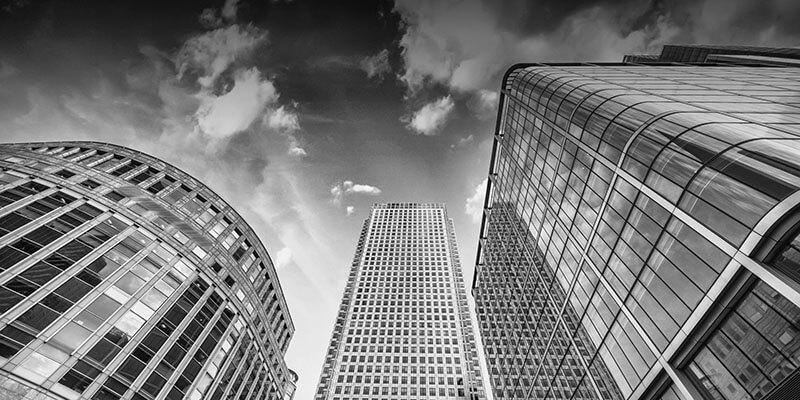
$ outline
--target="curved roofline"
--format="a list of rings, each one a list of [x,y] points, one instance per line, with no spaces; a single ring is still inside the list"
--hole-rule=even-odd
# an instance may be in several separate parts
[[[23,142],[10,142],[0,143],[0,145],[6,144],[9,145],[37,145],[72,144],[78,145],[85,144],[101,145],[113,147],[134,152],[148,158],[157,160],[192,178],[228,206],[233,213],[239,218],[258,240],[264,249],[277,278],[277,269],[265,244],[248,222],[239,213],[233,206],[215,191],[206,184],[189,173],[169,162],[136,149],[118,144],[108,142],[81,140],[67,141],[59,140],[57,141]],[[296,330],[283,289],[279,283],[276,287],[280,291],[287,309],[286,316],[293,332]]]

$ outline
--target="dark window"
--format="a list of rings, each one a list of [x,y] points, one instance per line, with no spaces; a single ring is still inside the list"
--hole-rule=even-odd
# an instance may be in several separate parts
[[[54,174],[62,178],[67,179],[71,178],[71,177],[75,176],[75,173],[67,169],[63,169],[59,171]]]
[[[91,190],[92,190],[100,186],[101,185],[97,182],[91,179],[88,179],[80,183],[80,185]]]

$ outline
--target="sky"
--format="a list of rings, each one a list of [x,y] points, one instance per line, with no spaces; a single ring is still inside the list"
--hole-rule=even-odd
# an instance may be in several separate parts
[[[300,376],[297,399],[313,397],[360,228],[374,202],[445,202],[454,223],[467,284],[471,282],[501,76],[515,62],[620,61],[624,54],[657,53],[664,43],[738,44],[794,47],[800,45],[800,2],[793,0],[585,0],[302,1],[226,0],[47,1],[1,0],[0,5],[0,141],[95,140],[127,146],[159,157],[185,170],[216,191],[248,221],[264,243],[274,261],[296,329],[286,360]]]

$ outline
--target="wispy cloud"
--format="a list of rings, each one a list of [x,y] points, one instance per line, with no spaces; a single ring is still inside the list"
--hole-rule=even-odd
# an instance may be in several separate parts
[[[451,97],[448,95],[425,105],[411,115],[410,118],[406,118],[407,128],[418,134],[429,136],[437,134],[447,121],[450,114],[454,108],[454,103]]]
[[[469,135],[461,138],[455,143],[450,146],[452,148],[458,148],[463,147],[469,144],[470,143],[474,142],[474,136],[475,135],[471,134]]]
[[[194,70],[203,75],[196,81],[203,87],[208,88],[212,87],[222,73],[226,71],[235,61],[248,57],[255,49],[267,42],[267,32],[250,25],[242,26],[235,24],[224,28],[220,28],[191,37],[183,45],[175,57],[175,63],[178,69],[178,79],[180,80],[187,71]]]
[[[283,105],[271,111],[264,116],[264,123],[270,128],[279,131],[291,133],[300,129],[299,120],[297,114],[288,110],[287,107]]]
[[[391,72],[391,67],[389,63],[389,49],[384,49],[374,55],[363,58],[360,63],[361,68],[367,73],[367,77],[371,79],[376,78],[381,81],[384,76]]]

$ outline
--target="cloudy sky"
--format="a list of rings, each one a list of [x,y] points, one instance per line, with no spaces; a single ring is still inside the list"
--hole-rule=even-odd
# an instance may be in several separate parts
[[[267,1],[263,0],[167,1],[0,1],[0,141],[97,140],[133,147],[171,162],[208,184],[244,215],[262,239],[275,261],[297,330],[287,357],[289,365],[301,375],[298,400],[312,397],[361,224],[373,202],[407,201],[446,202],[455,225],[467,279],[471,279],[485,174],[488,168],[499,78],[510,64],[523,61],[619,61],[624,53],[656,52],[663,43],[701,43],[794,46],[800,45],[800,3],[795,0],[615,1],[610,0],[406,1]]]

